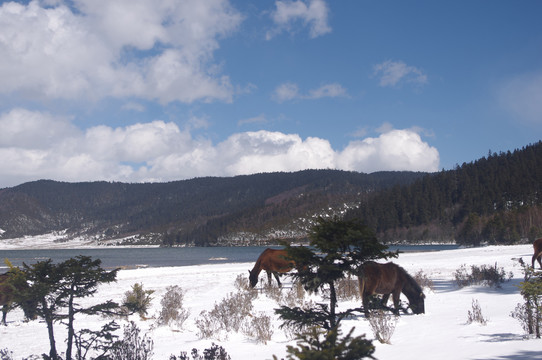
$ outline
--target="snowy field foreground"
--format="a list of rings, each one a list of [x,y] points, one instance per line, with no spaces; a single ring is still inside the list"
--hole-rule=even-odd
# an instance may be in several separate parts
[[[421,269],[434,283],[434,290],[426,290],[425,315],[401,315],[391,340],[391,346],[372,341],[376,347],[375,358],[383,359],[542,359],[542,340],[526,337],[520,323],[509,315],[522,300],[516,285],[524,278],[516,259],[521,257],[529,264],[532,253],[531,245],[503,246],[421,253],[406,253],[394,260],[413,275]],[[101,287],[95,298],[83,301],[92,304],[110,299],[121,302],[125,292],[135,283],[142,283],[144,289],[155,291],[148,319],[143,320],[136,314],[129,319],[136,321],[141,330],[154,340],[154,359],[168,359],[171,354],[178,355],[182,351],[190,352],[192,348],[204,349],[210,347],[212,342],[224,347],[233,360],[242,359],[271,359],[274,353],[279,359],[286,356],[286,345],[295,343],[279,328],[280,322],[272,310],[279,305],[261,293],[254,302],[254,316],[264,312],[272,317],[274,333],[270,342],[262,344],[242,333],[221,334],[220,339],[199,339],[195,321],[203,310],[208,311],[230,293],[238,291],[234,284],[238,274],[248,275],[247,270],[253,267],[253,263],[172,267],[120,270],[117,283]],[[0,326],[0,349],[9,348],[15,360],[34,354],[49,353],[46,325],[41,321],[23,322],[23,311],[15,310],[8,314],[8,327]],[[462,265],[495,265],[515,274],[513,279],[498,289],[481,286],[474,286],[458,289],[454,283],[453,273]],[[167,286],[178,285],[185,290],[185,307],[191,312],[182,329],[166,326],[158,327],[155,320],[160,310],[160,302]],[[343,334],[355,325],[355,334],[365,334],[370,340],[374,337],[368,322],[363,316],[343,322]],[[477,300],[481,307],[483,316],[488,319],[487,325],[467,324],[468,311],[472,309],[472,300]],[[108,320],[97,317],[80,317],[76,319],[76,328],[97,328]],[[65,351],[64,338],[66,331],[62,325],[56,324],[57,350]],[[354,301],[340,304],[345,307],[356,307],[360,305]],[[291,287],[291,279],[284,278],[284,291]]]

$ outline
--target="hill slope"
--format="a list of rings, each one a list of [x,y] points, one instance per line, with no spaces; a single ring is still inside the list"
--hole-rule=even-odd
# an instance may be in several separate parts
[[[476,245],[483,241],[496,244],[513,243],[542,236],[542,141],[515,151],[497,154],[493,153],[476,161],[458,166],[453,170],[429,174],[408,185],[401,186],[397,185],[366,198],[358,208],[351,210],[347,217],[358,218],[366,222],[379,233],[381,239],[391,241],[395,239],[456,241],[460,243]]]
[[[423,173],[401,172],[385,172],[369,174],[329,170],[309,170],[293,173],[274,173],[224,178],[203,178],[165,183],[135,184],[98,182],[70,183],[42,180],[0,190],[0,240],[28,235],[36,235],[65,230],[65,239],[81,236],[88,236],[102,241],[131,237],[131,242],[156,243],[168,245],[193,244],[197,245],[232,244],[273,241],[279,238],[292,239],[304,236],[302,219],[321,213],[341,211],[350,206],[356,206],[367,194],[399,184],[407,184],[421,177]]]

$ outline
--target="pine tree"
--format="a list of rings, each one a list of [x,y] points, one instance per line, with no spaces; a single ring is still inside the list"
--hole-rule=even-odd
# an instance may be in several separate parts
[[[297,247],[287,246],[288,255],[296,264],[297,272],[293,276],[299,280],[306,290],[313,292],[324,291],[329,291],[329,304],[320,303],[313,309],[290,308],[285,306],[275,310],[284,321],[283,326],[290,326],[300,331],[316,326],[320,329],[304,338],[299,339],[309,346],[300,345],[300,351],[304,353],[303,358],[297,351],[295,355],[300,359],[311,358],[310,355],[324,345],[331,355],[340,346],[340,352],[348,352],[355,346],[359,352],[355,357],[319,357],[323,359],[332,358],[358,359],[368,356],[373,352],[370,343],[360,337],[350,338],[351,332],[344,339],[340,339],[340,322],[347,316],[362,309],[350,309],[337,313],[337,299],[335,287],[336,282],[347,274],[361,276],[362,266],[365,261],[392,257],[396,257],[398,253],[386,251],[387,247],[378,242],[374,233],[366,226],[354,221],[348,221],[335,218],[328,220],[320,218],[318,222],[310,232],[310,247]],[[320,342],[320,334],[325,336],[324,342]]]
[[[74,335],[74,322],[76,314],[81,313],[90,315],[108,313],[118,308],[118,304],[110,301],[86,308],[80,307],[74,299],[91,296],[96,292],[99,284],[115,281],[118,270],[106,271],[101,268],[101,260],[92,260],[87,256],[79,256],[54,265],[51,258],[31,265],[23,264],[23,271],[29,286],[20,295],[22,299],[31,299],[37,302],[37,314],[45,320],[48,330],[50,345],[49,359],[55,360],[59,359],[54,334],[54,323],[59,321],[66,325],[68,331],[66,355],[66,360],[71,360]]]

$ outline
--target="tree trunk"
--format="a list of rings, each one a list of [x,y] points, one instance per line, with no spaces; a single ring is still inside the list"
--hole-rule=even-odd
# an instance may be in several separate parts
[[[71,290],[70,295],[68,305],[68,332],[67,343],[66,356],[66,360],[71,360],[72,348],[74,333],[74,329],[73,325],[74,321],[74,310],[73,303],[74,291],[72,287],[72,291]]]
[[[337,323],[336,314],[337,301],[336,292],[334,285],[334,281],[329,284],[330,286],[330,325],[331,329],[335,328]]]
[[[50,345],[50,351],[49,356],[51,360],[58,360],[58,357],[54,335],[53,324],[53,316],[51,312],[46,303],[47,302],[42,302],[42,304],[44,316],[45,321],[47,325]]]

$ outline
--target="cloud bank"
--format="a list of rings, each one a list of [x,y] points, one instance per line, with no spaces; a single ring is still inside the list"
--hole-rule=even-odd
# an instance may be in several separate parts
[[[327,168],[368,172],[386,170],[439,171],[439,151],[424,142],[414,130],[401,130],[391,129],[378,137],[352,141],[342,150],[333,149],[328,140],[314,137],[302,138],[298,135],[266,131],[236,133],[216,145],[207,139],[192,136],[189,130],[183,130],[171,122],[155,121],[114,128],[102,125],[82,130],[72,125],[69,120],[44,113],[22,109],[15,109],[0,115],[0,166],[2,170],[3,186],[11,186],[28,181],[43,178],[66,181],[83,181],[100,180],[134,182],[170,181],[203,176],[231,176],[263,172],[284,171],[294,171],[312,168]]]
[[[243,18],[226,0],[149,1],[139,0],[74,0],[71,7],[61,4],[54,7],[42,7],[39,1],[34,0],[27,5],[11,2],[4,3],[0,8],[0,93],[14,93],[25,98],[74,100],[82,97],[97,100],[107,97],[136,97],[164,103],[175,101],[190,103],[199,100],[205,101],[218,100],[228,102],[232,101],[234,90],[228,76],[221,75],[217,66],[213,62],[213,53],[219,46],[217,39],[228,35],[237,30]]]

